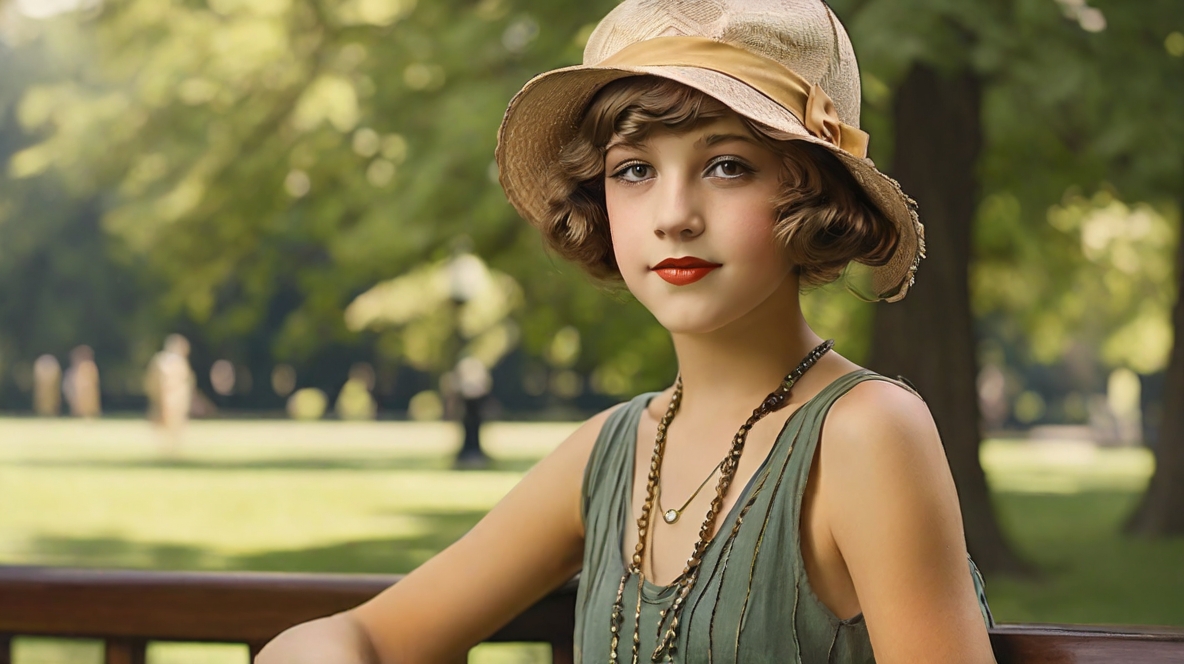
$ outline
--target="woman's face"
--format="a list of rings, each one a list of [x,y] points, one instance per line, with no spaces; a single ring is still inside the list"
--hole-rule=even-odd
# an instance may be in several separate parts
[[[743,122],[734,113],[677,134],[657,127],[641,144],[627,144],[614,137],[606,149],[605,195],[616,262],[628,288],[670,332],[705,333],[716,331],[741,318],[768,300],[793,273],[787,253],[773,237],[775,210],[772,202],[781,188],[781,158],[754,138]]]

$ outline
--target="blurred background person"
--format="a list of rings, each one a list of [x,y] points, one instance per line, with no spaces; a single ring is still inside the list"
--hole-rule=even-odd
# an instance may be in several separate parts
[[[148,398],[148,418],[160,427],[164,449],[167,454],[175,454],[179,449],[194,399],[195,376],[189,363],[190,344],[186,338],[179,334],[171,334],[166,338],[163,349],[155,354],[150,362],[145,378],[145,391]]]
[[[70,409],[71,416],[90,418],[98,417],[101,413],[99,373],[91,346],[81,345],[72,350],[70,356],[70,366],[65,373],[62,385],[62,390]]]
[[[371,393],[374,388],[376,377],[373,367],[367,363],[355,363],[350,369],[348,379],[340,391],[335,404],[335,409],[339,417],[344,420],[374,420],[378,409],[375,400]]]
[[[33,367],[34,388],[33,392],[34,410],[38,416],[49,417],[59,416],[61,407],[61,390],[62,372],[60,363],[53,355],[45,354],[38,357]]]

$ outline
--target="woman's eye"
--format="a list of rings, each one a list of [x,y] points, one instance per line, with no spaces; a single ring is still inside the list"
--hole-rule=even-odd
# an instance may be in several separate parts
[[[650,176],[650,171],[651,167],[645,164],[638,163],[631,164],[619,170],[613,177],[629,182],[637,182],[645,179]]]
[[[708,174],[712,176],[726,178],[736,178],[745,175],[749,170],[743,163],[736,160],[728,159],[718,161],[710,166]]]

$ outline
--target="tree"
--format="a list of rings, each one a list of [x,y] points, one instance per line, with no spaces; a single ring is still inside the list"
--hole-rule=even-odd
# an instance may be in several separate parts
[[[1139,3],[1100,1],[1095,9],[1083,3],[1062,3],[1063,14],[1084,28],[1044,40],[999,79],[987,108],[989,142],[981,168],[986,189],[976,234],[975,301],[979,317],[998,311],[1011,319],[1009,334],[1025,336],[1033,353],[1047,359],[1062,356],[1076,345],[1097,348],[1099,368],[1125,367],[1144,374],[1166,369],[1169,390],[1164,394],[1164,420],[1154,479],[1126,529],[1147,534],[1177,534],[1184,531],[1178,516],[1184,509],[1184,440],[1178,407],[1184,365],[1180,361],[1180,298],[1179,219],[1184,203],[1184,87],[1164,84],[1184,76],[1184,5],[1168,0]],[[1011,155],[1023,155],[1040,168],[1019,167]],[[1169,354],[1173,327],[1176,347]]]
[[[1128,531],[1140,534],[1164,536],[1184,534],[1184,409],[1179,406],[1184,403],[1184,294],[1184,240],[1178,243],[1177,272],[1177,299],[1173,308],[1172,321],[1176,334],[1166,372],[1166,382],[1164,394],[1164,417],[1156,450],[1156,470],[1141,502],[1127,524]],[[1184,210],[1184,195],[1179,199]]]
[[[1164,159],[1138,155],[1148,125],[1162,132],[1162,125],[1150,121],[1148,102],[1162,96],[1149,81],[1165,75],[1162,64],[1146,69],[1148,34],[1159,44],[1176,10],[1166,2],[1137,5],[1109,3],[1099,8],[1080,2],[1037,2],[1010,0],[977,3],[919,0],[908,5],[873,1],[844,3],[865,70],[865,90],[873,136],[890,132],[894,142],[874,152],[918,199],[927,229],[929,258],[922,264],[914,290],[903,303],[878,307],[873,339],[873,367],[913,378],[931,401],[961,494],[969,546],[985,569],[1014,570],[1024,567],[1007,550],[995,523],[977,455],[979,442],[973,312],[981,323],[1000,311],[1022,347],[1038,341],[1044,361],[1059,359],[1073,340],[1102,347],[1103,362],[1129,362],[1113,341],[1131,333],[1135,322],[1155,319],[1167,310],[1150,265],[1145,274],[1107,275],[1105,292],[1117,286],[1127,297],[1112,297],[1099,307],[1082,307],[1081,282],[1098,282],[1099,268],[1110,256],[1083,256],[1080,195],[1063,198],[1066,193],[1114,185],[1137,200],[1156,188]],[[1059,203],[1074,209],[1054,217],[1044,212]],[[1115,52],[1125,53],[1124,65],[1115,65]]]
[[[1184,113],[1184,88],[1166,83],[1184,78],[1184,7],[1179,2],[1163,1],[1141,4],[1137,10],[1123,2],[1108,2],[1104,5],[1112,30],[1119,34],[1100,61],[1100,78],[1113,86],[1108,95],[1099,93],[1099,109],[1106,131],[1097,141],[1097,151],[1109,158],[1112,167],[1107,174],[1121,192],[1147,200],[1168,200],[1174,204],[1177,226],[1175,269],[1175,301],[1170,318],[1175,337],[1166,361],[1163,419],[1155,449],[1157,467],[1145,494],[1126,525],[1128,532],[1154,536],[1176,536],[1184,534],[1184,409],[1179,405],[1184,404],[1184,232],[1179,232],[1180,215],[1184,214]],[[1160,293],[1169,298],[1166,278]]]
[[[976,385],[975,339],[968,282],[973,220],[979,192],[975,168],[981,152],[981,81],[973,71],[946,77],[926,64],[915,65],[896,92],[895,115],[895,153],[891,170],[906,190],[920,201],[926,213],[926,239],[929,255],[917,284],[902,302],[881,306],[876,315],[872,346],[872,367],[890,375],[902,374],[915,383],[934,414],[961,498],[968,547],[985,569],[1018,571],[1024,569],[1006,545],[995,519],[978,453],[980,432]]]
[[[915,383],[933,411],[959,492],[969,551],[986,571],[1021,572],[1028,567],[1013,554],[996,522],[978,452],[980,441],[977,389],[976,343],[969,282],[974,220],[983,187],[977,170],[984,150],[983,107],[984,89],[994,67],[984,65],[985,55],[1014,48],[1003,28],[1005,3],[955,3],[923,0],[906,12],[893,3],[863,3],[851,9],[858,12],[850,19],[857,44],[863,42],[872,52],[871,80],[899,81],[891,93],[890,118],[871,118],[870,126],[891,124],[891,172],[918,201],[926,228],[927,257],[909,294],[902,302],[878,306],[872,336],[871,367],[889,375],[901,375]],[[870,61],[866,49],[862,55],[864,64]]]

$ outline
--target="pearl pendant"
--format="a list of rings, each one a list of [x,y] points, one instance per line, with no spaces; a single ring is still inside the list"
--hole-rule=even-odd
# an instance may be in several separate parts
[[[665,512],[663,516],[665,522],[669,524],[673,524],[678,521],[679,516],[679,512],[673,509],[670,509]]]

